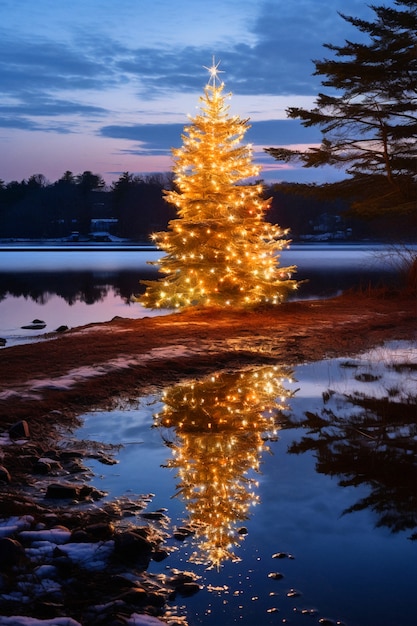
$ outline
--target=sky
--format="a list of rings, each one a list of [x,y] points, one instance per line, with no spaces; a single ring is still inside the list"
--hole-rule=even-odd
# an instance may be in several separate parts
[[[137,174],[171,171],[173,163],[171,149],[180,146],[182,129],[199,110],[199,99],[209,78],[206,67],[211,65],[213,57],[219,62],[226,91],[231,93],[230,113],[251,121],[243,142],[253,144],[254,161],[262,167],[260,177],[267,181],[324,182],[340,179],[341,173],[331,168],[309,169],[281,164],[264,153],[263,148],[273,146],[304,146],[321,143],[318,129],[306,129],[296,120],[287,120],[286,109],[292,106],[311,108],[320,89],[320,77],[313,76],[315,60],[329,57],[323,43],[342,45],[346,39],[360,41],[361,33],[341,18],[338,12],[373,20],[375,15],[365,0],[84,0],[0,0],[0,179],[6,182],[25,179],[34,174],[42,174],[52,183],[68,170],[76,174],[88,170],[101,174],[108,185],[126,171]],[[378,4],[394,6],[394,0],[382,0]]]

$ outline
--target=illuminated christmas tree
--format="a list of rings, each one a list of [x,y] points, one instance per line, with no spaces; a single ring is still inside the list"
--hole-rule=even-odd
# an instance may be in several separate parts
[[[154,416],[154,426],[173,429],[176,437],[169,444],[172,454],[166,465],[177,470],[177,495],[184,500],[190,518],[184,522],[194,529],[197,545],[189,560],[218,568],[224,560],[239,560],[234,550],[245,537],[238,531],[243,522],[249,518],[249,509],[258,502],[256,474],[260,471],[262,453],[268,450],[268,441],[275,439],[279,428],[278,419],[284,410],[288,408],[287,401],[294,394],[285,388],[285,381],[291,382],[292,371],[284,367],[265,366],[251,370],[213,375],[203,380],[171,387],[163,394],[164,407],[161,413]]]
[[[142,281],[148,288],[139,301],[148,308],[178,308],[195,305],[244,307],[266,303],[279,304],[298,283],[290,278],[295,270],[294,266],[283,268],[279,266],[279,251],[288,247],[287,232],[265,220],[265,215],[271,201],[263,199],[263,185],[247,182],[260,174],[260,168],[252,163],[252,150],[250,145],[242,145],[242,140],[249,127],[248,121],[230,115],[224,92],[224,83],[219,80],[218,64],[214,64],[209,68],[210,78],[200,99],[201,110],[184,129],[182,148],[173,150],[175,190],[165,192],[165,199],[176,207],[178,217],[169,222],[168,231],[153,234],[153,239],[159,249],[165,251],[166,255],[154,263],[165,276],[155,281]]]

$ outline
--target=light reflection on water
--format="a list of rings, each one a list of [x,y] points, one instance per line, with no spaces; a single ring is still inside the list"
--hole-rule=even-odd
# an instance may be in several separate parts
[[[285,388],[285,380],[291,381],[291,374],[287,368],[268,366],[242,372],[218,373],[205,379],[168,388],[163,395],[164,406],[161,412],[154,415],[154,427],[172,429],[174,437],[168,443],[172,455],[165,467],[175,470],[177,497],[183,499],[188,516],[184,522],[193,533],[196,549],[189,561],[218,568],[227,560],[235,561],[239,559],[237,548],[245,535],[243,525],[249,518],[249,512],[259,501],[256,476],[260,472],[261,458],[269,449],[267,442],[276,439],[279,426],[278,415],[287,408],[286,400],[293,394]]]
[[[171,566],[198,572],[205,589],[183,602],[189,626],[240,623],[244,626],[269,625],[279,623],[304,624],[309,611],[314,612],[315,624],[320,617],[338,619],[351,626],[412,626],[417,610],[415,588],[417,581],[416,543],[408,539],[416,529],[416,436],[415,413],[408,392],[401,396],[401,381],[415,378],[416,351],[412,360],[401,356],[402,364],[390,365],[389,350],[373,357],[378,362],[377,381],[364,383],[373,363],[353,359],[326,361],[294,368],[294,377],[286,365],[227,372],[167,388],[163,396],[140,399],[138,406],[86,415],[79,437],[127,444],[118,455],[121,464],[109,468],[93,463],[98,488],[110,491],[110,497],[132,493],[156,493],[150,509],[166,507],[173,526],[194,525],[195,533],[181,542],[171,541],[177,549],[166,562],[150,566],[155,573]],[[248,534],[238,534],[242,524]],[[285,558],[272,558],[279,552]]]

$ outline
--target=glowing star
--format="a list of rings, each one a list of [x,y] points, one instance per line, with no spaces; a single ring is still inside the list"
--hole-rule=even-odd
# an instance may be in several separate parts
[[[218,79],[218,74],[223,73],[225,72],[223,71],[218,69],[218,68],[220,64],[220,60],[216,65],[214,56],[213,55],[212,67],[202,66],[209,72],[210,76],[210,80],[211,80],[213,85],[215,85],[216,79]]]

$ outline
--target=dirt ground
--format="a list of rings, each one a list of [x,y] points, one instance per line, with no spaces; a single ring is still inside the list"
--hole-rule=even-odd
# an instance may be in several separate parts
[[[394,339],[416,339],[416,298],[401,294],[375,293],[371,295],[347,294],[334,299],[285,303],[277,307],[253,311],[218,309],[194,309],[168,315],[138,319],[116,318],[110,322],[88,325],[50,336],[49,340],[6,348],[0,350],[0,430],[20,419],[28,420],[33,434],[42,435],[42,430],[53,420],[70,420],[95,407],[110,407],[115,398],[133,398],[187,378],[200,376],[221,368],[233,368],[271,362],[292,365],[328,357],[347,356]]]

